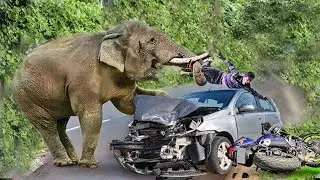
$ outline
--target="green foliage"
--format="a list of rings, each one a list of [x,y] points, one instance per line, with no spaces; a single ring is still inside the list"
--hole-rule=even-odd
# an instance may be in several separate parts
[[[295,135],[302,135],[308,133],[316,133],[320,134],[320,122],[319,124],[320,119],[320,115],[314,115],[316,116],[311,116],[311,118],[302,122],[301,122],[297,124],[286,127],[286,130],[291,133]]]
[[[259,173],[259,177],[264,180],[272,180],[276,179],[287,180],[315,180],[314,176],[318,175],[320,172],[320,168],[304,167],[302,167],[302,168],[292,172],[288,173],[278,173],[278,174],[270,172],[264,171],[263,171]]]
[[[317,100],[320,100],[320,80],[319,76],[320,72],[320,62],[319,64],[320,59],[316,59],[318,60],[303,62],[294,63],[292,62],[289,66],[288,64],[288,69],[289,70],[284,73],[290,83],[301,87],[307,92],[308,92],[308,98],[310,102],[315,102],[315,104]]]
[[[66,0],[62,1],[54,0],[47,0],[45,1],[35,2],[23,7],[19,7],[6,5],[2,6],[0,10],[5,18],[1,24],[0,41],[1,62],[0,79],[4,79],[8,81],[12,76],[21,60],[21,56],[28,49],[53,38],[76,33],[93,31],[101,28],[101,7],[95,4],[89,4],[72,0]]]
[[[194,52],[202,52],[207,51],[207,47],[212,37],[211,31],[213,23],[211,13],[210,14],[212,5],[208,2],[190,1],[176,0],[178,1],[162,0],[153,1],[151,0],[142,0],[138,1],[132,0],[114,0],[112,5],[105,7],[105,26],[108,27],[111,25],[117,24],[126,20],[135,18],[156,28],[164,32],[173,39],[172,40],[188,48]]]
[[[193,78],[191,77],[180,76],[180,70],[171,68],[169,68],[164,70],[160,73],[162,74],[159,79],[158,81],[150,81],[138,82],[137,84],[144,88],[156,89],[160,88],[169,87],[174,87],[185,84],[192,83],[193,83]]]
[[[25,171],[33,165],[30,160],[34,158],[36,154],[39,149],[43,148],[43,143],[38,133],[28,121],[17,111],[11,99],[4,103],[4,106],[0,110],[0,126],[3,129],[0,132],[0,171],[0,177],[4,177],[1,173],[6,172],[12,168],[18,171]]]
[[[0,6],[0,13],[1,17],[0,24],[1,28],[0,35],[0,85],[9,84],[12,79],[14,73],[28,49],[38,45],[46,41],[57,37],[69,35],[76,33],[96,31],[102,29],[101,8],[97,3],[83,2],[72,0],[20,1],[16,1],[12,0],[5,3]],[[0,107],[0,177],[3,177],[4,173],[13,169],[19,171],[27,170],[31,166],[37,151],[43,147],[43,143],[38,133],[33,127],[28,120],[26,120],[19,110],[10,95]]]
[[[216,12],[221,12],[215,17],[218,19],[216,27],[219,37],[214,42],[222,52],[235,61],[236,66],[244,70],[251,69],[255,69],[260,76],[271,74],[275,74],[283,78],[289,82],[305,89],[308,93],[308,99],[311,104],[320,96],[319,70],[320,55],[318,50],[320,45],[319,41],[320,29],[320,19],[315,15],[320,13],[320,4],[314,0],[296,0],[298,1],[284,0],[280,1],[274,0],[250,0],[242,1],[217,1]]]

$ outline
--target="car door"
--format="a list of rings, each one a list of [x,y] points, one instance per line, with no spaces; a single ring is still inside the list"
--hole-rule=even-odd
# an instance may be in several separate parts
[[[256,139],[257,138],[262,135],[261,134],[261,125],[264,121],[264,117],[263,112],[259,111],[258,105],[256,100],[254,96],[251,93],[247,92],[242,92],[238,97],[235,104],[235,108],[239,109],[241,107],[244,105],[253,105],[256,109],[252,111],[242,112],[239,111],[235,116],[238,130],[238,137],[242,137],[242,136]]]
[[[264,121],[267,122],[268,122],[272,125],[277,124],[282,124],[282,123],[280,119],[280,113],[272,103],[271,100],[268,100],[258,99],[258,102],[260,106],[261,112],[263,112],[264,117]]]

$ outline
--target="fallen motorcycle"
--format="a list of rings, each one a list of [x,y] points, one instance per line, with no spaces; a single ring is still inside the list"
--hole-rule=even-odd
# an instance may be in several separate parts
[[[235,165],[240,164],[249,167],[254,164],[260,169],[273,172],[288,172],[296,170],[303,166],[316,167],[320,167],[320,134],[307,134],[299,137],[291,135],[282,128],[275,126],[271,127],[268,123],[261,124],[262,130],[262,136],[255,140],[247,137],[243,137],[234,142],[233,145],[228,148],[227,155],[233,162]]]

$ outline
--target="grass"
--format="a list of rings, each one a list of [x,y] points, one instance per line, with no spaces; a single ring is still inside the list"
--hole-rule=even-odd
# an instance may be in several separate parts
[[[310,180],[314,179],[314,176],[318,174],[320,174],[320,168],[303,167],[303,168],[287,174],[283,173],[279,174],[276,174],[264,171],[259,173],[259,177],[263,180],[271,180],[275,179],[280,180]]]
[[[316,133],[320,134],[320,114],[318,113],[316,114],[315,114],[306,120],[294,125],[287,126],[286,129],[289,133],[296,135],[300,135],[308,133]],[[311,114],[313,114],[312,112]]]

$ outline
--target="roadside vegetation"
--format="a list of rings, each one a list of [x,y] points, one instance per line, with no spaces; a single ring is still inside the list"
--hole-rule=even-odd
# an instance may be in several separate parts
[[[0,2],[0,133],[0,177],[4,176],[5,172],[16,171],[27,171],[31,166],[37,152],[42,149],[44,145],[38,133],[24,117],[12,99],[9,88],[14,73],[25,54],[27,50],[40,44],[47,40],[71,34],[98,31],[108,28],[126,20],[135,18],[157,28],[166,33],[176,42],[186,47],[197,54],[209,51],[213,56],[218,48],[227,58],[232,59],[237,68],[242,71],[252,70],[257,72],[259,80],[263,81],[265,76],[274,75],[286,82],[302,89],[306,92],[307,107],[314,110],[309,113],[301,123],[288,127],[289,131],[296,134],[320,131],[320,115],[318,111],[320,96],[320,53],[319,49],[320,23],[318,16],[320,12],[320,3],[316,0],[281,0],[204,0],[200,1],[168,0],[111,0],[106,1],[92,0],[45,0],[41,1],[33,0],[27,0],[21,1],[9,0]],[[139,82],[140,85],[146,88],[157,88],[170,87],[192,82],[192,78],[181,77],[178,69],[164,69],[160,81]],[[223,64],[213,62],[217,67],[227,70]]]
[[[316,180],[315,177],[316,175],[320,174],[320,168],[303,167],[303,168],[287,174],[285,173],[276,174],[268,172],[261,172],[259,175],[259,177],[263,180],[276,180],[274,179],[281,180]]]

